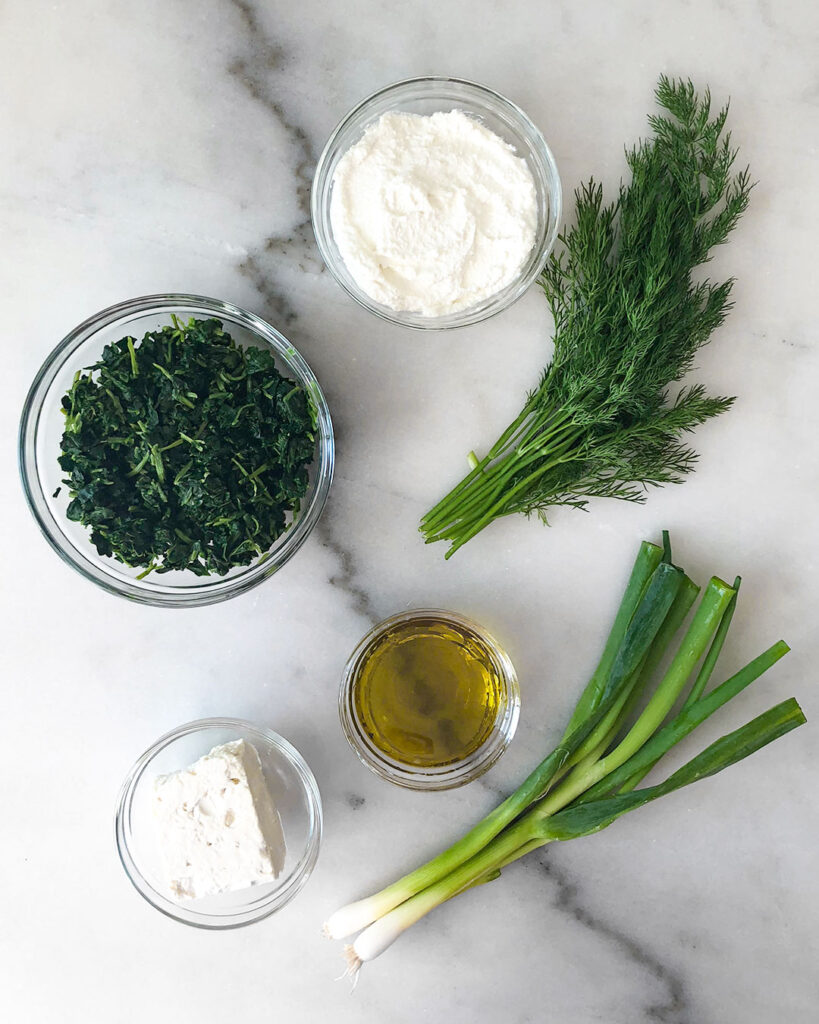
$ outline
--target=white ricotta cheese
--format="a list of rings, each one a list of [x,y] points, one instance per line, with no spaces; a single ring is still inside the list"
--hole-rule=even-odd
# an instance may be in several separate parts
[[[526,162],[503,139],[460,110],[425,115],[398,112],[383,114],[341,158],[334,173],[330,212],[333,234],[345,264],[360,288],[371,298],[393,309],[437,316],[473,306],[513,282],[535,244],[538,215],[535,182]]]
[[[253,745],[240,739],[214,748],[188,768],[156,778],[154,785],[154,809],[170,892],[176,899],[195,899],[275,880],[285,864],[285,843],[280,820],[264,778],[258,753]]]

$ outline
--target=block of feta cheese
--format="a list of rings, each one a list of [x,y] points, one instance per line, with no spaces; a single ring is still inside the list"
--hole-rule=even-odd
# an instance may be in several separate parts
[[[189,767],[157,778],[154,784],[153,803],[162,855],[166,867],[169,890],[175,899],[195,899],[273,881],[284,867],[285,843],[280,820],[264,778],[258,753],[253,745],[241,739],[214,748]]]

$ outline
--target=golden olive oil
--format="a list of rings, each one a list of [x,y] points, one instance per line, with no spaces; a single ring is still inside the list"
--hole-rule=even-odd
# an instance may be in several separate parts
[[[491,734],[499,709],[506,697],[506,682],[486,641],[467,626],[430,613],[396,623],[377,638],[362,657],[352,696],[359,720],[375,746],[393,760],[415,767],[441,767],[463,760],[478,750]]]

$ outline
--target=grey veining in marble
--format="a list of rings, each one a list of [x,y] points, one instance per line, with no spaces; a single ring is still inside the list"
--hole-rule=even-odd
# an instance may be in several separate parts
[[[813,286],[819,195],[817,181],[819,13],[810,1],[539,2],[244,0],[6,0],[0,4],[0,204],[4,361],[0,407],[0,500],[4,527],[3,644],[0,1019],[28,1024],[208,1024],[229,1019],[417,1024],[780,1024],[819,1020],[818,735],[813,723],[731,770],[624,819],[602,834],[536,855],[421,922],[363,975],[353,996],[342,982],[339,949],[319,936],[326,913],[429,856],[510,791],[555,739],[596,656],[638,542],[671,527],[680,559],[694,575],[743,573],[742,599],[723,658],[735,668],[782,635],[794,652],[671,757],[674,763],[791,693],[817,718],[816,533],[819,352]],[[449,561],[419,541],[417,518],[460,476],[468,450],[488,445],[516,412],[548,356],[550,321],[536,288],[505,314],[473,329],[437,336],[403,332],[357,309],[322,267],[309,223],[309,186],[317,157],[334,124],[366,94],[401,78],[437,72],[485,82],[519,103],[545,132],[568,190],[592,172],[612,188],[624,171],[623,146],[642,133],[660,71],[710,84],[717,103],[731,96],[730,126],[758,184],[737,235],[714,262],[714,274],[736,276],[735,308],[696,370],[715,392],[738,394],[736,408],[698,433],[701,466],[685,487],[654,493],[645,507],[598,503],[589,516],[560,511],[551,530],[524,520],[497,524]],[[338,438],[337,475],[325,514],[309,543],[275,580],[226,605],[179,613],[130,606],[98,591],[62,565],[41,539],[23,504],[13,459],[17,420],[28,384],[55,341],[89,314],[123,298],[165,290],[210,294],[248,307],[280,328],[304,352],[328,394]],[[137,896],[117,863],[111,820],[118,786],[134,758],[164,730],[211,713],[244,717],[270,725],[295,742],[317,775],[325,806],[326,836],[316,872],[298,900],[267,922],[232,933],[204,934],[163,919]],[[507,645],[522,681],[523,711],[517,738],[493,771],[466,789],[437,795],[401,792],[371,775],[349,751],[336,718],[336,687],[347,655],[373,621],[419,604],[449,606],[487,624]]]

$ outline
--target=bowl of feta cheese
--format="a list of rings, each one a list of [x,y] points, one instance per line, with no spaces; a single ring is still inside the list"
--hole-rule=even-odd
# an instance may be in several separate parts
[[[279,734],[238,719],[214,718],[187,723],[162,737],[135,762],[122,787],[116,813],[116,840],[121,862],[133,886],[156,909],[182,923],[208,929],[235,928],[261,920],[288,904],[305,885],[317,860],[322,834],[322,807],[316,780],[300,753]]]

